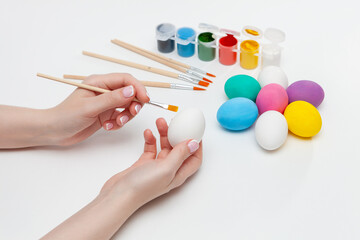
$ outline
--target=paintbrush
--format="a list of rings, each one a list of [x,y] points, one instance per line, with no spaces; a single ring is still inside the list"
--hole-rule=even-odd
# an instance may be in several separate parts
[[[209,83],[205,81],[197,80],[192,79],[187,76],[183,74],[179,74],[165,70],[148,66],[128,61],[110,57],[90,52],[86,51],[82,51],[84,55],[112,62],[130,67],[131,67],[143,70],[162,75],[174,78],[203,86],[205,86],[205,87],[209,86]]]
[[[196,90],[198,91],[207,90],[205,89],[194,86],[185,84],[169,83],[162,82],[146,81],[140,81],[144,86],[149,87],[168,88],[174,89],[189,90]],[[64,74],[63,77],[63,78],[67,79],[84,80],[85,80],[86,76]]]
[[[113,39],[112,42],[119,45],[120,43],[123,44],[130,46],[148,54],[152,55],[156,57],[164,60],[182,67],[186,69],[190,72],[192,72],[194,71],[199,73],[205,75],[212,77],[216,77],[214,74],[208,73],[207,72],[200,69],[184,63],[178,61],[170,58],[165,57],[159,54],[146,50],[139,47],[134,46],[124,42],[117,39]]]
[[[113,39],[115,40],[111,40],[111,42],[117,45],[136,53],[153,60],[167,66],[186,74],[189,74],[199,79],[212,83],[212,81],[204,77],[198,73],[193,71],[189,69],[185,69],[185,68],[176,64],[163,59],[159,57],[149,53],[145,50],[124,42],[117,39]]]
[[[97,87],[81,83],[75,82],[68,80],[55,77],[40,73],[37,73],[37,76],[40,77],[56,81],[67,84],[75,86],[81,88],[89,90],[100,93],[104,93],[111,92],[110,90]],[[156,102],[152,101],[147,102],[147,104],[149,104],[166,109],[172,111],[177,112],[178,110],[178,106],[161,103]]]

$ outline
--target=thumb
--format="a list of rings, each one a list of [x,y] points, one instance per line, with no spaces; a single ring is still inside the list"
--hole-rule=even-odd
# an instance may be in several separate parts
[[[177,169],[179,169],[183,162],[191,155],[196,152],[199,147],[199,142],[196,140],[192,139],[192,140],[185,141],[176,145],[167,156],[167,162]]]
[[[97,115],[105,111],[110,109],[119,107],[120,108],[124,108],[124,106],[128,105],[134,99],[136,94],[135,92],[135,88],[131,85],[125,87],[111,91],[111,92],[104,93],[92,98],[91,100],[90,107],[90,111],[95,115]]]

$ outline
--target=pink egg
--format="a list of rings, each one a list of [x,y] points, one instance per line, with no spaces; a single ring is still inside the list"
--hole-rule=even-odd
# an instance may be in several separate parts
[[[260,115],[265,112],[270,110],[274,110],[283,113],[288,104],[288,96],[286,91],[282,86],[278,84],[273,83],[265,86],[261,89],[256,99],[256,104],[258,108],[259,114]]]

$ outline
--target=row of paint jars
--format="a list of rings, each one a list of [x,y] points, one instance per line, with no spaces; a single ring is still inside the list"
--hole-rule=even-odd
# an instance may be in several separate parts
[[[278,44],[285,40],[285,33],[280,30],[272,28],[265,29],[264,35],[260,29],[251,26],[247,26],[242,29],[242,34],[246,37],[241,41],[239,32],[226,29],[220,29],[215,26],[206,24],[200,24],[199,28],[207,30],[196,37],[196,31],[188,27],[183,27],[176,30],[174,25],[168,23],[164,23],[157,26],[156,30],[157,44],[159,52],[168,53],[175,51],[175,42],[178,55],[182,57],[192,57],[195,53],[195,45],[197,45],[198,58],[203,61],[213,61],[216,57],[216,51],[218,48],[219,62],[225,65],[232,65],[236,63],[238,51],[240,54],[240,66],[245,69],[255,69],[258,65],[260,55],[262,62],[262,66],[274,65],[279,67],[281,56],[281,48]],[[264,36],[270,43],[260,45],[259,40]],[[218,39],[218,33],[223,35]],[[240,51],[238,47],[240,41]]]

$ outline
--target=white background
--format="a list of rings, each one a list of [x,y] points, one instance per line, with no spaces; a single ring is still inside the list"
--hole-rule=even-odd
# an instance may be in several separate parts
[[[186,26],[197,28],[198,23],[204,22],[239,31],[245,25],[253,25],[260,28],[275,27],[286,31],[287,37],[284,47],[282,67],[292,82],[303,79],[314,80],[325,89],[325,100],[319,108],[323,121],[322,131],[312,139],[306,140],[290,135],[283,147],[274,152],[266,152],[256,144],[253,128],[239,133],[224,131],[216,121],[217,108],[227,99],[222,89],[225,82],[232,75],[245,73],[257,77],[258,71],[244,71],[239,65],[223,66],[216,60],[209,63],[201,62],[196,56],[183,60],[174,52],[170,56],[214,73],[218,76],[207,92],[197,92],[149,88],[151,99],[178,105],[182,108],[196,106],[204,111],[207,126],[204,138],[204,160],[201,170],[182,187],[152,202],[135,213],[113,239],[331,239],[360,239],[360,216],[359,91],[360,17],[356,1],[316,1],[312,0],[292,1],[287,0],[265,1],[183,1],[50,1],[46,0],[20,1],[0,1],[0,103],[37,108],[48,108],[60,103],[75,88],[35,77],[37,71],[61,77],[63,73],[84,75],[93,73],[128,72],[142,80],[175,82],[179,81],[80,55],[83,49],[170,70],[164,66],[109,43],[112,38],[117,38],[156,52],[155,28],[158,23],[169,22],[179,27]],[[123,129],[110,133],[101,130],[83,143],[67,148],[49,147],[30,149],[0,151],[0,239],[32,239],[39,238],[92,200],[109,177],[131,165],[139,157],[143,147],[142,133],[147,127],[155,131],[155,119],[165,117],[169,122],[175,113],[146,105],[137,117]]]

